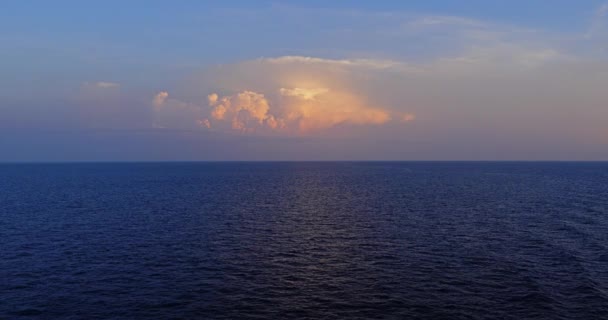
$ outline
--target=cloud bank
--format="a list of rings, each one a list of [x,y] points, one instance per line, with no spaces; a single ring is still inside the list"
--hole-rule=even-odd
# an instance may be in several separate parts
[[[361,98],[349,92],[336,92],[326,88],[279,88],[276,101],[271,102],[263,94],[251,91],[245,91],[229,96],[220,97],[215,93],[209,95],[210,117],[202,120],[206,127],[225,129],[228,123],[231,129],[246,133],[252,133],[264,129],[289,133],[304,134],[330,128],[342,124],[367,125],[381,125],[391,120],[391,115],[384,109],[371,107]]]
[[[211,91],[207,96],[205,104],[198,104],[177,99],[168,99],[169,94],[165,91],[157,93],[151,102],[159,115],[159,122],[165,121],[169,112],[174,117],[188,112],[191,124],[197,123],[203,129],[225,132],[237,132],[243,134],[265,134],[308,135],[322,132],[335,127],[358,126],[379,126],[390,122],[399,123],[413,121],[415,116],[404,109],[384,106],[370,93],[358,91],[356,87],[367,84],[355,79],[367,72],[389,68],[396,62],[369,60],[336,60],[295,56],[287,56],[278,58],[260,59],[217,68],[213,77],[209,79],[205,76],[196,80],[203,87],[221,87],[226,94]],[[201,84],[206,81],[211,85]]]
[[[605,62],[580,59],[550,47],[502,44],[492,46],[474,47],[458,55],[420,62],[379,59],[331,59],[318,57],[290,56],[257,59],[212,67],[190,78],[179,86],[156,94],[152,100],[158,127],[197,130],[244,135],[283,136],[335,136],[336,131],[342,136],[356,137],[362,135],[379,139],[410,139],[438,146],[472,144],[489,144],[488,138],[509,145],[536,143],[554,144],[557,149],[560,144],[607,144],[605,127],[608,111],[603,105],[608,98],[602,84],[608,82]]]

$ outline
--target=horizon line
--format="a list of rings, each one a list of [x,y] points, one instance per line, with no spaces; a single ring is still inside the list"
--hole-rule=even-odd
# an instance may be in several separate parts
[[[546,160],[87,160],[35,161],[0,161],[0,165],[23,164],[170,164],[189,163],[193,164],[198,163],[375,163],[420,163],[424,162],[439,163],[527,163],[608,163],[608,160],[553,160],[550,159]]]

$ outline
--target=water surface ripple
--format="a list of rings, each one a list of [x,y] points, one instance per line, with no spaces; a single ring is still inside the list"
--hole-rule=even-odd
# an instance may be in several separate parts
[[[46,164],[0,165],[0,319],[41,318],[104,319],[108,318],[301,319],[597,319],[608,312],[608,163],[455,163],[377,162],[373,163],[238,163]]]

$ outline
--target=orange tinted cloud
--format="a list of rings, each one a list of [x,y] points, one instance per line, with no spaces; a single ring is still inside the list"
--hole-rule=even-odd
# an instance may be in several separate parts
[[[282,107],[282,117],[290,122],[296,122],[297,130],[304,133],[322,129],[330,128],[340,124],[373,125],[377,125],[385,123],[391,119],[389,112],[384,109],[371,106],[361,97],[349,92],[339,91],[334,91],[322,88],[311,89],[293,88],[281,88],[280,93],[280,103]]]
[[[253,126],[263,124],[265,120],[269,117],[269,101],[261,94],[250,91],[244,91],[232,96],[225,96],[220,99],[217,94],[209,94],[208,99],[210,109],[210,119],[205,119],[209,121],[219,121],[230,120],[232,129],[245,131]]]
[[[213,131],[289,135],[305,135],[319,133],[335,127],[348,127],[351,131],[356,126],[378,126],[393,122],[397,123],[412,121],[415,116],[404,111],[400,105],[395,105],[395,100],[385,94],[383,87],[377,88],[367,82],[372,78],[382,76],[389,72],[409,70],[404,64],[392,61],[372,60],[337,60],[290,56],[286,57],[253,60],[210,69],[205,75],[194,79],[188,86],[192,92],[191,97],[197,97],[202,92],[207,92],[206,103],[194,102],[183,102],[172,98],[168,100],[168,92],[160,92],[153,98],[153,105],[157,107],[163,105],[164,119],[173,118],[186,119],[198,114],[202,115],[190,120],[192,125]],[[222,89],[223,95],[215,90],[206,88]],[[180,117],[172,113],[190,114]]]
[[[251,91],[245,91],[229,96],[220,97],[214,93],[208,96],[209,108],[209,117],[205,119],[211,128],[225,128],[229,123],[231,129],[243,132],[254,132],[262,130],[299,134],[304,134],[330,128],[342,124],[367,125],[378,125],[388,122],[391,118],[390,113],[384,109],[370,106],[360,97],[349,92],[335,91],[325,88],[280,88],[275,100],[271,101],[263,94]]]

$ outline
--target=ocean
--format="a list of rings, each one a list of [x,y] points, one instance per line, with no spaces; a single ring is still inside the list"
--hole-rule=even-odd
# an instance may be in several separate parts
[[[608,163],[536,162],[215,162],[207,163],[122,163],[0,164],[0,319],[497,319],[599,319],[608,315]]]

